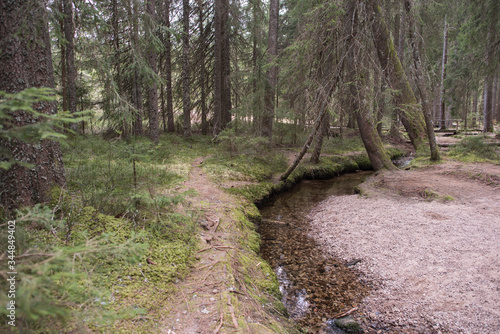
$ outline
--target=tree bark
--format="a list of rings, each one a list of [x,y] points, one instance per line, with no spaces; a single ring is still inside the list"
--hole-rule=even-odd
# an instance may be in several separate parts
[[[262,119],[262,136],[272,139],[274,114],[275,114],[275,105],[274,100],[276,92],[277,78],[278,67],[276,66],[277,54],[278,25],[279,21],[279,0],[270,0],[269,28],[268,43],[268,64],[270,67],[266,74],[267,79],[265,89],[265,113]]]
[[[476,128],[477,124],[478,108],[478,99],[479,99],[478,95],[478,91],[476,88],[473,93],[473,108],[472,113],[473,113],[471,122],[472,122],[471,126],[473,129]]]
[[[496,49],[498,49],[497,32],[496,28],[497,26],[499,6],[498,1],[491,1],[488,10],[489,21],[488,24],[488,36],[487,57],[486,61],[488,74],[487,75],[485,83],[485,89],[484,118],[484,132],[494,132],[493,120],[495,119],[494,110],[495,106],[493,102],[496,92],[494,88],[495,65],[498,66],[495,62],[495,57]]]
[[[411,0],[405,0],[404,3],[407,14],[410,42],[413,54],[413,60],[417,87],[421,100],[423,113],[426,126],[427,137],[428,137],[431,154],[431,161],[437,161],[441,159],[437,145],[431,113],[432,113],[432,108],[429,96],[427,85],[425,81],[424,69],[423,69],[419,46],[415,32],[415,20],[413,14],[411,13],[412,9],[412,5]]]
[[[147,5],[148,22],[147,27],[147,35],[149,39],[148,51],[147,56],[148,64],[153,74],[149,79],[148,98],[149,126],[149,137],[154,143],[158,143],[159,139],[159,123],[158,100],[158,86],[157,79],[154,77],[157,73],[157,52],[152,41],[154,38],[154,23],[156,19],[156,15],[155,0],[148,0]]]
[[[61,52],[61,62],[60,60],[61,68],[61,75],[62,97],[62,107],[64,111],[68,110],[67,100],[66,77],[66,62],[65,39],[59,36],[59,44]],[[60,0],[58,4],[58,9],[60,13],[64,15],[63,2]],[[59,23],[61,31],[64,32],[64,20],[62,16],[59,19]]]
[[[72,0],[63,0],[64,18],[63,20],[64,24],[64,32],[66,43],[65,51],[66,69],[66,75],[65,79],[66,85],[66,92],[67,104],[69,112],[73,114],[77,112],[76,99],[76,78],[77,76],[75,64],[74,47],[74,33]],[[78,131],[78,127],[77,123],[72,123],[70,128],[74,131]]]
[[[493,132],[493,122],[492,97],[493,93],[491,75],[488,75],[485,81],[484,88],[483,111],[483,132]]]
[[[399,91],[395,98],[395,102],[400,111],[401,120],[416,151],[419,152],[423,151],[425,146],[425,125],[423,116],[418,108],[417,101],[398,57],[386,23],[382,15],[382,11],[377,0],[368,0],[369,10],[373,14],[370,20],[374,43],[376,47],[378,58],[385,75],[393,89]]]
[[[328,113],[326,113],[325,117],[324,117],[319,130],[317,134],[316,133],[315,147],[310,160],[311,163],[318,164],[319,162],[321,152],[324,139],[325,136],[328,136],[328,132],[330,127],[330,118]]]
[[[230,74],[230,60],[229,27],[229,0],[223,1],[222,34],[222,67],[223,71],[222,94],[223,94],[222,99],[223,104],[222,117],[222,128],[224,130],[231,121],[231,114],[230,110],[232,109],[231,95]]]
[[[171,33],[167,30],[166,34],[165,43],[165,73],[166,105],[167,127],[167,132],[171,133],[175,132],[174,116],[173,109],[172,79],[172,60],[171,51],[172,47],[171,42]],[[170,20],[171,0],[165,0],[164,5],[164,15],[165,25],[168,30],[171,26]]]
[[[0,0],[0,50],[8,50],[8,52],[0,52],[0,90],[9,93],[16,93],[30,87],[47,87],[54,88],[54,82],[49,33],[46,18],[44,2],[22,0],[12,1]],[[24,206],[28,206],[47,201],[50,189],[55,186],[64,186],[65,182],[64,168],[59,143],[48,140],[43,140],[33,144],[22,142],[16,139],[4,140],[0,143],[12,158],[18,161],[34,165],[32,169],[17,164],[6,170],[0,169],[0,183],[2,187],[0,194],[0,203],[5,209],[10,210]],[[22,126],[35,123],[39,120],[22,111],[8,112],[12,118],[13,126]],[[55,103],[44,102],[34,107],[39,113],[54,114],[57,110]]]
[[[139,62],[138,57],[136,54],[140,52],[139,43],[139,24],[138,20],[139,14],[139,5],[138,0],[129,0],[128,7],[128,11],[129,21],[132,22],[131,37],[134,56],[133,61],[134,62],[133,69],[134,75],[132,91],[133,103],[135,107],[134,135],[139,136],[143,134],[143,115],[142,98],[142,80],[138,70]]]
[[[341,49],[342,53],[337,64],[334,72],[332,76],[332,80],[329,82],[329,86],[325,87],[325,94],[326,98],[322,100],[321,104],[318,108],[319,111],[312,130],[309,135],[301,150],[293,162],[288,168],[280,177],[280,181],[285,181],[291,174],[299,164],[302,159],[307,152],[314,138],[314,136],[317,132],[327,111],[326,104],[338,83],[342,71],[344,67],[345,60],[347,56],[347,51],[353,40],[355,35],[352,29],[352,16],[354,15],[355,5],[353,1],[349,1],[347,5],[344,23],[345,21],[343,35],[344,44]]]
[[[446,77],[447,52],[448,27],[447,25],[446,16],[445,17],[444,29],[443,36],[443,46],[441,70],[441,79],[440,102],[439,104],[440,108],[440,129],[442,130],[446,129],[446,113],[445,102],[444,98],[445,92],[444,81]]]
[[[359,41],[355,41],[351,47],[348,54],[346,82],[348,83],[349,91],[347,96],[352,113],[356,119],[361,137],[372,166],[375,171],[382,169],[396,169],[392,162],[383,145],[381,138],[378,134],[375,121],[374,116],[366,102],[366,96],[365,87],[369,86],[367,83],[368,74],[363,59],[361,61]],[[352,28],[354,34],[357,34],[358,28],[358,17],[356,13],[353,17]]]
[[[496,121],[499,122],[500,122],[500,89],[499,78],[498,74],[495,78],[495,90],[494,90],[496,98],[495,96],[495,99],[494,110],[496,117]]]
[[[229,15],[229,5],[227,0],[215,0],[215,12],[214,16],[215,40],[214,71],[214,126],[213,133],[215,137],[224,129],[231,120],[230,110],[231,108],[230,83],[230,59],[228,23]]]
[[[191,112],[190,89],[191,82],[190,75],[190,64],[189,60],[190,50],[190,40],[189,21],[190,11],[189,0],[183,0],[183,11],[182,22],[183,26],[182,37],[182,75],[183,107],[183,134],[185,138],[189,138],[191,135]]]
[[[201,94],[200,98],[201,110],[201,125],[202,135],[208,135],[207,109],[206,100],[207,96],[206,89],[206,80],[207,75],[206,73],[205,58],[206,40],[204,22],[205,13],[204,8],[204,2],[199,0],[198,6],[199,16],[198,20],[199,34],[199,42],[200,70],[200,86]]]
[[[223,0],[215,0],[214,21],[215,38],[214,53],[214,117],[214,122],[213,135],[216,136],[222,131],[222,124],[223,102],[222,98],[223,82],[222,50],[222,37],[222,30],[223,26],[222,24]]]

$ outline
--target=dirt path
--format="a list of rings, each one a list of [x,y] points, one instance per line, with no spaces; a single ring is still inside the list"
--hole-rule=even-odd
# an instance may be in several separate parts
[[[221,222],[228,221],[227,210],[233,206],[231,199],[222,191],[213,185],[200,167],[203,158],[197,158],[194,162],[188,179],[183,186],[187,189],[196,189],[197,195],[191,201],[190,205],[203,213],[202,224],[204,231],[201,235],[201,241],[202,249],[212,247],[205,252],[199,252],[197,257],[198,261],[188,276],[176,286],[177,291],[169,298],[166,311],[167,315],[163,321],[164,327],[163,333],[208,333],[210,329],[215,329],[220,321],[221,303],[222,294],[227,288],[227,273],[217,265],[224,259],[230,249],[226,241],[228,236],[220,225]],[[218,245],[223,247],[214,247]]]
[[[193,163],[188,179],[182,187],[196,190],[197,195],[190,199],[189,207],[200,213],[199,219],[202,229],[196,263],[187,277],[176,284],[175,290],[166,303],[161,333],[175,334],[218,333],[265,333],[290,332],[281,326],[289,325],[277,314],[268,311],[272,306],[267,295],[263,295],[259,289],[253,289],[254,282],[246,282],[241,262],[242,257],[251,264],[255,271],[251,276],[257,280],[266,278],[258,259],[241,245],[240,241],[247,237],[235,217],[236,208],[241,207],[242,203],[239,199],[225,192],[202,171],[203,158],[197,158]]]
[[[357,316],[368,333],[500,333],[500,166],[487,164],[461,165],[452,161],[428,168],[377,174],[362,186],[367,197],[351,196],[332,197],[320,204],[312,217],[313,233],[328,253],[349,260],[362,259],[356,266],[367,281],[374,285],[374,290],[365,300]]]

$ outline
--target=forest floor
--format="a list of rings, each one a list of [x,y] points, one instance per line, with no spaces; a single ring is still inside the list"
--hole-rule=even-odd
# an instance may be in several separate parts
[[[325,254],[349,261],[361,259],[354,269],[372,289],[360,308],[353,315],[362,325],[365,333],[487,333],[500,332],[500,296],[498,291],[500,272],[500,218],[500,166],[486,163],[464,164],[449,160],[439,164],[376,174],[361,186],[364,195],[333,197],[320,204],[311,216],[311,233],[324,248]],[[162,319],[162,333],[291,333],[299,331],[280,311],[274,309],[267,296],[255,296],[252,280],[262,280],[263,271],[256,271],[245,278],[240,273],[249,269],[241,269],[242,240],[247,241],[236,221],[235,213],[244,205],[240,197],[227,193],[224,189],[255,183],[246,181],[230,181],[214,180],[203,168],[204,158],[199,157],[192,163],[189,176],[181,188],[197,190],[187,205],[201,212],[202,229],[196,263],[186,278],[176,284],[175,291],[167,300]],[[438,142],[454,144],[457,140],[449,138],[438,138]],[[262,263],[254,258],[248,266],[257,269]],[[289,152],[288,159],[293,160],[293,153]]]
[[[212,180],[202,168],[204,158],[200,157],[194,160],[188,179],[182,184],[185,189],[196,189],[196,195],[190,199],[189,205],[202,213],[202,231],[200,238],[196,265],[186,277],[176,285],[176,292],[168,298],[163,319],[163,333],[174,334],[215,333],[272,333],[281,332],[285,333],[296,332],[293,325],[279,311],[274,309],[269,295],[257,296],[248,285],[255,287],[258,280],[269,280],[268,275],[259,270],[253,272],[253,282],[246,281],[242,274],[241,261],[243,251],[241,241],[248,243],[247,236],[242,234],[246,228],[240,229],[235,213],[242,205],[241,199],[224,191],[222,187],[230,187],[230,184],[218,184]],[[251,260],[247,257],[248,265],[255,268],[270,267],[258,258]]]
[[[361,187],[364,196],[357,195],[332,197],[320,204],[311,216],[312,234],[317,236],[318,241],[328,254],[350,261],[357,259],[361,260],[356,266],[364,280],[374,287],[369,296],[365,298],[356,317],[363,325],[366,333],[500,333],[500,247],[500,166],[486,163],[466,164],[450,161],[422,168],[379,173],[369,178]]]

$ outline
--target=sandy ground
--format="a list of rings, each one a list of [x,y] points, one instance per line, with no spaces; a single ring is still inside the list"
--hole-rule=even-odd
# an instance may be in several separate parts
[[[326,252],[347,260],[362,259],[355,267],[361,272],[362,279],[374,286],[371,294],[365,299],[357,315],[367,333],[500,333],[500,166],[486,164],[462,165],[450,161],[433,167],[403,171],[381,173],[370,178],[362,187],[367,196],[356,195],[332,197],[321,203],[311,216],[312,233],[323,246]]]

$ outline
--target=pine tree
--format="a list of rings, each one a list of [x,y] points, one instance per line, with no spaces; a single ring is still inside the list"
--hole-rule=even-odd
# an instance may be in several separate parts
[[[42,2],[22,0],[14,2],[1,0],[0,5],[0,49],[10,51],[0,53],[0,90],[9,93],[16,93],[30,87],[54,87],[54,82],[50,41],[46,17],[45,7]],[[60,147],[58,143],[47,139],[32,143],[26,143],[19,139],[2,139],[2,146],[8,151],[8,155],[19,162],[6,170],[0,169],[0,182],[3,188],[0,194],[0,204],[9,210],[21,206],[27,206],[46,201],[51,187],[62,186],[65,182],[64,170]],[[20,127],[36,123],[40,119],[24,111],[14,111],[7,114],[11,117],[10,124],[4,124],[4,130],[14,127]],[[57,111],[55,104],[50,102],[41,102],[34,107],[38,112],[46,114],[53,114]]]

